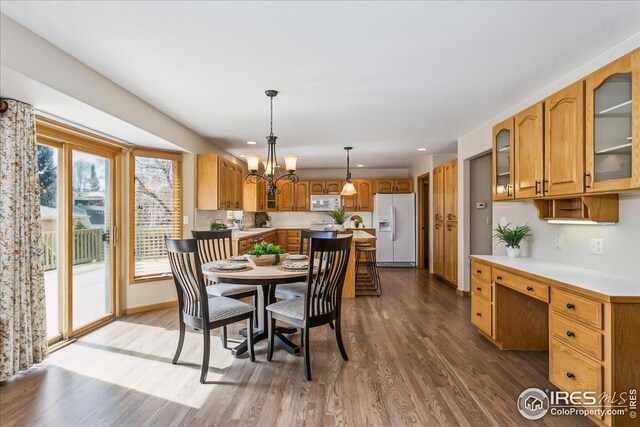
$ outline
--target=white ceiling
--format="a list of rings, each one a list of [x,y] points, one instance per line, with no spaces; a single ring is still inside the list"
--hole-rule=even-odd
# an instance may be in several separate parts
[[[282,92],[275,100],[275,134],[279,136],[278,154],[300,154],[300,168],[333,168],[344,163],[343,145],[355,146],[351,163],[374,167],[407,167],[430,153],[455,152],[455,140],[565,74],[640,31],[640,2],[386,2],[250,2],[1,2],[1,11],[136,95],[202,135],[211,138],[233,154],[266,153],[264,136],[268,134],[268,100],[263,90],[273,88]],[[258,146],[247,146],[246,140],[258,141]],[[416,152],[418,147],[428,147],[427,152]]]

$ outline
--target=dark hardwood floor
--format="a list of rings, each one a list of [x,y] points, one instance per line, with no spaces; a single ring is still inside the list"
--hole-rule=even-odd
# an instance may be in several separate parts
[[[247,425],[316,426],[349,425],[353,426],[458,425],[468,426],[543,425],[572,426],[593,424],[583,418],[546,416],[538,422],[527,421],[517,411],[516,398],[527,387],[552,388],[548,380],[547,352],[501,351],[479,335],[469,321],[470,299],[456,296],[454,289],[421,271],[410,269],[382,269],[383,296],[347,300],[344,305],[344,331],[349,363],[341,359],[332,330],[327,327],[311,330],[311,343],[313,381],[304,380],[303,358],[276,350],[273,362],[266,362],[266,341],[256,345],[256,362],[233,358],[217,339],[212,340],[212,354],[207,384],[201,386],[199,378],[202,338],[198,332],[188,331],[179,366],[170,364],[178,338],[176,308],[138,314],[119,319],[54,353],[44,364],[16,377],[0,386],[0,425],[5,426],[92,426]]]

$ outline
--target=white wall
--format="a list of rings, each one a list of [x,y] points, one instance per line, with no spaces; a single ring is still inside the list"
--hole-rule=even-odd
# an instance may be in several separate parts
[[[430,182],[428,200],[429,198],[429,212],[430,218],[433,218],[433,186],[432,175],[433,169],[440,165],[456,158],[457,154],[434,154],[426,157],[414,165],[410,170],[410,176],[414,178],[414,188],[417,194],[418,182],[417,183],[418,177],[429,173]],[[429,263],[428,270],[433,273],[433,232],[430,232],[427,247]],[[418,222],[416,219],[416,253],[418,250],[417,246],[419,240],[418,233],[420,233]],[[418,199],[416,202],[416,218],[418,217],[419,213]],[[428,225],[432,228],[432,222]]]
[[[508,202],[494,203],[494,220],[505,214],[510,222],[529,222],[534,228],[535,235],[527,247],[526,252],[537,258],[626,275],[637,279],[640,275],[640,243],[638,227],[640,206],[640,198],[636,196],[621,196],[620,207],[620,223],[613,226],[596,226],[592,229],[588,226],[554,225],[540,221],[537,217],[535,207],[529,202]],[[458,140],[459,176],[459,259],[458,265],[459,277],[459,289],[470,290],[470,264],[468,259],[470,247],[469,224],[469,159],[492,150],[492,126],[552,94],[640,46],[640,33],[596,57],[591,61],[568,74],[510,108]],[[586,242],[592,237],[605,237],[605,255],[599,258],[586,253],[589,249]],[[553,249],[553,239],[549,240],[556,233],[563,234],[565,247],[560,250]]]

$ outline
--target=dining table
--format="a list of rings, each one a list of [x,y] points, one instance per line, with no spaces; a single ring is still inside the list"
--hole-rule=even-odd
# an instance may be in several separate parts
[[[207,263],[202,265],[203,274],[211,281],[218,283],[253,286],[257,287],[257,327],[254,331],[253,344],[268,338],[267,312],[266,307],[276,301],[275,295],[276,285],[305,282],[308,269],[292,270],[285,269],[282,264],[278,265],[259,266],[253,265],[247,261],[242,262],[247,266],[243,269],[237,270],[222,270],[218,268],[220,264],[230,262],[226,260]],[[295,354],[300,352],[300,347],[288,339],[285,334],[296,333],[296,328],[277,327],[274,333],[277,344],[290,353]],[[248,349],[247,339],[232,349],[232,354],[236,357],[245,353]],[[240,334],[246,336],[246,329],[242,329]]]

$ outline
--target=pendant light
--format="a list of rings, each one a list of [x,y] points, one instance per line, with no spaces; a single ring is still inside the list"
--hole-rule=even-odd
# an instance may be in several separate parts
[[[267,161],[263,162],[265,170],[263,174],[258,173],[261,155],[247,155],[246,157],[249,173],[245,178],[246,183],[256,184],[264,179],[267,183],[267,195],[274,195],[280,193],[276,184],[280,179],[287,179],[292,182],[298,182],[299,178],[295,173],[296,167],[297,156],[284,156],[286,173],[276,177],[276,170],[280,168],[277,163],[276,148],[276,143],[277,137],[273,133],[273,98],[278,95],[278,91],[274,90],[268,90],[264,93],[270,98],[270,133],[267,137],[268,147]]]
[[[351,196],[357,194],[354,184],[352,183],[350,169],[350,162],[349,153],[354,147],[343,147],[347,152],[347,171],[346,180],[344,185],[340,194],[342,196]]]

